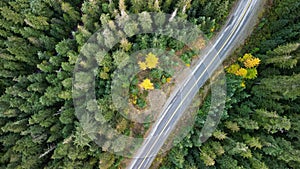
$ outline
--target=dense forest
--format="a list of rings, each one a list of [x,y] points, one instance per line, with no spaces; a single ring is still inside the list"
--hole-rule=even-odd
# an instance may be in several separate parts
[[[209,140],[202,145],[199,139],[201,130],[205,120],[205,115],[209,110],[210,100],[208,97],[199,111],[194,128],[184,140],[173,148],[164,159],[156,159],[163,160],[163,164],[161,168],[209,168],[232,169],[242,168],[265,169],[275,169],[300,168],[300,139],[299,134],[300,128],[299,124],[300,100],[300,76],[299,72],[300,46],[300,28],[299,15],[300,5],[299,1],[288,0],[278,1],[269,1],[270,5],[252,34],[248,39],[243,47],[236,51],[231,58],[236,58],[236,63],[226,60],[227,64],[231,64],[227,69],[227,94],[226,109],[223,113],[221,121],[217,129]],[[254,66],[255,62],[252,59],[252,65],[244,59],[255,56],[260,60],[257,70],[258,76],[254,79],[245,78],[254,71],[245,71],[244,78],[241,70],[245,67]]]
[[[123,145],[118,141],[101,147],[91,140],[76,118],[72,95],[72,87],[73,71],[82,48],[91,36],[103,26],[123,15],[145,12],[154,12],[174,14],[193,23],[210,39],[220,30],[236,0],[181,0],[175,1],[147,0],[109,0],[7,0],[0,2],[0,140],[0,168],[6,169],[53,168],[124,168],[124,157],[105,151],[109,149],[121,152]],[[299,133],[300,107],[300,69],[298,62],[300,58],[300,25],[299,18],[300,2],[296,0],[269,0],[264,13],[251,36],[246,42],[226,63],[227,92],[226,109],[223,113],[221,122],[211,138],[202,145],[199,141],[199,132],[203,125],[210,103],[209,95],[197,113],[194,127],[184,139],[170,150],[166,156],[157,158],[154,163],[161,163],[159,168],[296,168],[300,167],[300,137]],[[113,73],[127,57],[139,50],[150,48],[158,48],[170,51],[180,51],[184,48],[183,44],[169,37],[152,34],[140,34],[121,41],[105,56],[96,73],[96,101],[105,117],[121,134],[142,137],[150,124],[138,124],[128,120],[118,113],[117,109],[111,106],[111,86]],[[156,69],[156,56],[148,52],[144,62],[139,63],[141,69],[149,72],[149,77],[143,80],[136,78],[130,85],[130,98],[133,105],[142,110],[147,105],[145,98],[148,92],[141,92],[140,88],[144,90],[159,89],[171,80],[171,75]],[[194,55],[189,51],[183,51],[178,56],[188,67],[191,63]],[[102,121],[95,114],[94,121]],[[134,25],[127,30],[133,31]],[[137,133],[137,128],[142,130]]]

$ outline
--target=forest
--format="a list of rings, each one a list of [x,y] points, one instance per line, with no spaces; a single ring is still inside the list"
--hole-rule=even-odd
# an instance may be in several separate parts
[[[114,28],[113,21],[124,15],[144,13],[141,18],[143,24],[137,27],[135,22],[124,30],[125,34],[129,34],[137,29],[146,29],[157,21],[146,14],[152,12],[173,14],[194,24],[210,40],[220,31],[237,0],[164,0],[108,0],[7,0],[0,2],[0,150],[0,169],[59,168],[114,169],[125,168],[129,158],[110,152],[124,150],[124,144],[119,139],[101,146],[95,143],[84,128],[93,129],[92,123],[88,126],[82,126],[76,116],[73,100],[77,93],[72,93],[74,69],[81,52],[98,53],[92,46],[85,51],[81,51],[91,36],[105,25]],[[223,64],[226,72],[227,94],[225,109],[217,129],[205,143],[200,142],[200,133],[209,110],[211,99],[209,93],[197,111],[193,128],[181,142],[177,143],[165,154],[159,156],[154,160],[152,168],[171,169],[183,168],[258,169],[300,169],[300,93],[300,0],[266,0],[267,2],[251,35]],[[97,122],[107,121],[121,134],[134,137],[142,137],[150,127],[149,123],[140,124],[124,118],[113,105],[111,89],[115,70],[123,66],[122,61],[129,59],[130,55],[138,51],[153,48],[158,48],[178,55],[187,68],[192,64],[194,53],[185,49],[185,45],[171,37],[145,33],[123,39],[114,46],[97,66],[95,81],[96,97],[94,101],[101,109],[103,117],[93,114],[92,119]],[[149,51],[137,64],[144,73],[134,77],[132,82],[128,84],[131,104],[141,111],[147,107],[148,90],[161,89],[172,83],[172,74],[157,69],[158,57]],[[104,128],[96,133],[109,133]],[[80,66],[84,67],[87,63],[82,61]],[[114,42],[105,41],[108,46]],[[95,107],[87,105],[92,111]]]

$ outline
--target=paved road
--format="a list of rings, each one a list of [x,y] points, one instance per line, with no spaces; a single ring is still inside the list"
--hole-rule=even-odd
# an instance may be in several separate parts
[[[185,81],[181,87],[173,96],[173,98],[169,98],[168,106],[166,108],[154,125],[147,139],[145,140],[140,149],[128,168],[133,169],[146,169],[150,167],[152,162],[160,149],[161,148],[181,116],[189,105],[199,90],[210,77],[210,76],[222,62],[226,57],[232,48],[240,38],[245,36],[244,34],[245,29],[249,24],[250,19],[254,16],[253,13],[257,10],[261,0],[241,0],[222,31],[216,40],[214,44],[193,70],[189,77]]]

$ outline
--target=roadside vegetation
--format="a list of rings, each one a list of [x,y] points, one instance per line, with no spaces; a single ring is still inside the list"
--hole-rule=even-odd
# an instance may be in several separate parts
[[[91,140],[76,118],[72,97],[72,83],[74,67],[81,49],[92,34],[121,15],[144,12],[162,12],[172,14],[175,10],[177,16],[188,20],[199,27],[209,40],[219,31],[236,0],[168,0],[164,1],[158,0],[114,0],[110,1],[102,0],[31,0],[8,0],[0,2],[0,168],[6,169],[51,168],[90,168],[113,169],[124,168],[124,157],[109,153],[107,149],[122,151],[122,143],[116,142],[100,147]],[[300,91],[299,46],[300,30],[299,19],[300,3],[296,0],[269,0],[269,6],[257,27],[242,49],[235,53],[236,62],[229,65],[226,69],[227,74],[228,98],[222,120],[213,136],[204,145],[198,142],[199,136],[210,102],[210,97],[207,98],[198,112],[194,128],[183,141],[170,150],[163,159],[155,159],[161,162],[160,168],[271,168],[296,168],[300,166],[300,141],[299,133]],[[172,52],[189,67],[194,57],[194,53],[185,49],[185,45],[172,38],[154,34],[140,34],[120,41],[103,59],[96,73],[96,100],[106,120],[121,134],[134,137],[143,137],[150,124],[140,124],[126,119],[112,106],[111,89],[113,72],[134,52],[150,48],[157,48]],[[172,85],[173,75],[159,69],[157,65],[160,61],[156,53],[148,53],[136,61],[141,71],[129,84],[129,100],[137,109],[144,110],[147,106],[147,96],[149,91],[161,88],[166,85]],[[130,27],[127,31],[131,32],[134,27]],[[104,129],[98,133],[108,132]],[[94,120],[99,121],[96,115]],[[90,47],[89,52],[94,50]]]
[[[165,158],[155,160],[162,161],[161,169],[174,168],[195,168],[242,169],[246,168],[257,169],[277,169],[289,168],[298,169],[300,165],[300,128],[299,124],[300,100],[300,68],[299,64],[300,54],[300,26],[299,17],[300,3],[294,0],[273,1],[269,1],[264,14],[256,28],[243,47],[236,51],[234,55],[225,64],[231,63],[227,69],[227,94],[226,109],[223,113],[222,119],[217,129],[209,140],[201,145],[199,139],[201,130],[210,105],[210,96],[205,100],[204,104],[199,111],[193,131],[180,143],[171,150]],[[232,63],[234,57],[236,61]]]

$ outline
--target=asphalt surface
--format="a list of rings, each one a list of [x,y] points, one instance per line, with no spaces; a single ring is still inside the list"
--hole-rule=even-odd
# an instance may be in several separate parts
[[[258,0],[241,0],[235,10],[231,15],[222,31],[219,35],[214,44],[206,54],[202,58],[184,82],[180,89],[176,91],[172,98],[169,98],[168,104],[158,120],[155,123],[149,135],[145,140],[135,157],[132,160],[128,168],[133,169],[148,169],[159,151],[186,109],[188,107],[199,90],[210,77],[212,74],[221,64],[228,55],[230,51],[238,40],[242,37],[247,26],[249,26],[249,22],[254,15],[253,14],[260,4]]]

